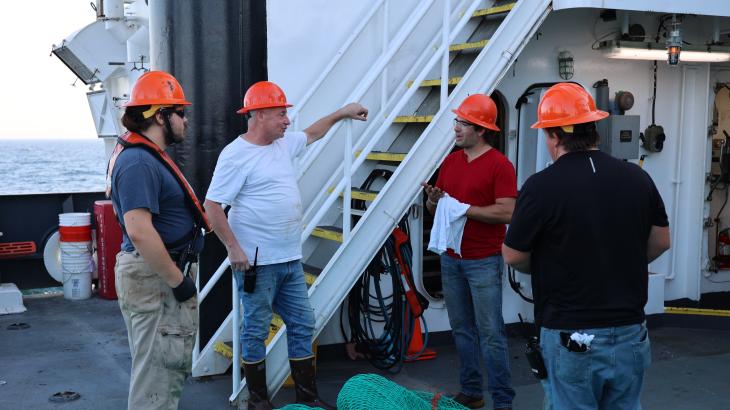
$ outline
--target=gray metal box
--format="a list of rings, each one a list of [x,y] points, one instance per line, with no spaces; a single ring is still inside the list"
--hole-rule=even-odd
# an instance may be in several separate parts
[[[639,155],[639,146],[640,142],[639,135],[640,117],[636,115],[611,115],[611,116],[597,123],[597,129],[601,136],[599,149],[619,159],[638,159]]]

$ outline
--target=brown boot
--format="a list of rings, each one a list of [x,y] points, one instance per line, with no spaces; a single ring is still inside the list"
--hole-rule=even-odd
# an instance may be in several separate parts
[[[328,410],[336,410],[336,407],[329,404],[321,400],[318,395],[315,379],[316,373],[314,357],[302,359],[290,359],[291,374],[295,384],[296,400],[297,404],[304,404],[311,407],[319,407]]]
[[[247,407],[248,410],[272,410],[274,405],[269,401],[267,392],[266,369],[265,359],[254,363],[244,363],[244,369],[247,387],[249,392],[249,395]]]

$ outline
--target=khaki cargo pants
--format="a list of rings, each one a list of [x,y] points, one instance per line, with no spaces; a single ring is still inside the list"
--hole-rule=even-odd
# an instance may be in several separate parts
[[[123,252],[118,253],[115,271],[116,287],[119,303],[127,329],[132,362],[128,404],[128,409],[140,410],[155,409],[177,409],[184,381],[191,372],[192,362],[192,354],[198,322],[197,297],[182,303],[176,301],[170,288],[157,273],[156,274],[137,252]],[[198,266],[194,264],[191,270],[194,278]]]

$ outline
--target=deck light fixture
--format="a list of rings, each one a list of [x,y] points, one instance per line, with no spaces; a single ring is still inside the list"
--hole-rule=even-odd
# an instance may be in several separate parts
[[[680,23],[677,19],[675,14],[672,17],[671,30],[668,35],[666,43],[668,58],[667,60],[669,65],[677,65],[680,59],[680,55],[683,43]]]
[[[666,60],[672,65],[672,57],[668,49],[660,44],[649,42],[637,42],[617,40],[602,41],[597,49],[602,51],[603,56],[608,58],[638,60]],[[726,62],[730,62],[730,47],[711,45],[699,46],[683,45],[676,50],[678,61],[685,62],[709,62],[713,63]]]
[[[559,72],[559,76],[564,80],[569,80],[573,77],[574,73],[574,62],[573,55],[568,51],[561,51],[558,56]]]

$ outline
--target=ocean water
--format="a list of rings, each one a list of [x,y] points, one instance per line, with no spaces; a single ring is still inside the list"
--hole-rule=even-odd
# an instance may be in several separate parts
[[[104,142],[100,139],[75,139],[71,140],[49,139],[22,139],[4,140],[0,139],[0,195],[43,193],[100,192],[104,190],[106,165]]]

